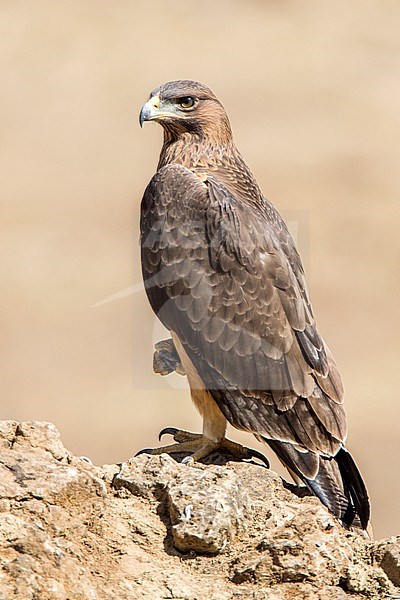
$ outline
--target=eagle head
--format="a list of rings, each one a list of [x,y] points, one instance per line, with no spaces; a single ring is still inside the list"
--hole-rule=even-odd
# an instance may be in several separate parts
[[[191,133],[199,137],[217,137],[220,143],[232,138],[232,133],[228,117],[224,108],[213,92],[206,86],[198,82],[189,80],[179,80],[163,84],[151,92],[149,100],[145,103],[140,112],[139,120],[141,127],[145,121],[156,121],[160,123],[169,137],[178,138],[183,134]]]

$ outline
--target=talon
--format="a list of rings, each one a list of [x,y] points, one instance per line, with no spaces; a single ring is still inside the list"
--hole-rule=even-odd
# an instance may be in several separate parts
[[[134,456],[136,457],[142,454],[152,454],[152,449],[148,448],[146,448],[139,450]]]
[[[230,440],[225,438],[219,441],[214,441],[202,434],[193,433],[181,430],[174,427],[166,427],[161,430],[159,434],[159,442],[164,435],[171,435],[176,443],[156,448],[146,448],[139,451],[135,456],[143,454],[148,454],[152,456],[165,454],[182,454],[186,457],[181,461],[181,464],[192,464],[206,457],[212,453],[218,451],[232,456],[238,460],[248,460],[254,458],[263,463],[266,468],[271,468],[268,459],[262,454],[256,450],[250,449]]]
[[[160,432],[158,438],[160,442],[162,437],[162,436],[168,434],[172,435],[174,437],[179,430],[176,428],[171,427],[167,427],[163,429]]]
[[[250,456],[250,457],[259,459],[261,461],[265,464],[268,469],[270,468],[270,464],[267,458],[261,453],[253,449],[248,449],[248,453]]]

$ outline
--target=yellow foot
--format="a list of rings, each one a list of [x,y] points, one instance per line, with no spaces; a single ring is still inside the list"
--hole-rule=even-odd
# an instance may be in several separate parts
[[[152,449],[144,449],[139,451],[136,456],[144,453],[154,455],[159,455],[163,453],[172,454],[189,452],[191,455],[182,460],[183,463],[198,461],[217,451],[221,453],[230,455],[239,460],[249,460],[255,458],[263,462],[269,469],[269,461],[264,455],[257,451],[246,447],[225,438],[220,441],[216,442],[200,434],[191,433],[173,428],[164,428],[159,435],[159,441],[163,435],[168,434],[172,435],[176,443],[170,445]]]
[[[153,368],[154,372],[163,375],[167,375],[175,371],[181,375],[186,375],[172,339],[165,339],[167,340],[162,340],[155,345],[155,350],[153,356]]]

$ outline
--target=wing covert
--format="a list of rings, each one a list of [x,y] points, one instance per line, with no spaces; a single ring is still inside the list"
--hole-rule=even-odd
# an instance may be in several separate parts
[[[239,200],[212,174],[201,178],[184,166],[169,165],[159,170],[150,183],[143,198],[141,225],[143,275],[147,294],[153,309],[165,326],[177,334],[207,387],[216,390],[215,397],[220,404],[225,403],[217,390],[230,390],[226,397],[237,403],[239,393],[248,404],[256,403],[256,414],[265,411],[265,422],[271,410],[286,413],[280,431],[270,432],[274,437],[331,453],[345,434],[344,415],[338,405],[342,400],[341,382],[335,365],[316,329],[301,263],[289,232],[271,204],[267,203],[264,210],[248,201]],[[304,440],[305,434],[296,430],[300,405],[296,406],[298,402],[305,403],[327,435],[315,428],[310,440]],[[253,422],[247,427],[255,432]],[[307,398],[313,398],[314,407]],[[247,429],[245,421],[240,426]]]

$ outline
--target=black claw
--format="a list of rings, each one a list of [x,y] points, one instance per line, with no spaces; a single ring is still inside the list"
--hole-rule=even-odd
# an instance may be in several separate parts
[[[152,449],[150,448],[145,448],[140,450],[135,454],[135,458],[136,457],[142,454],[150,454],[152,453]]]
[[[163,429],[162,429],[159,434],[159,441],[161,441],[162,436],[168,434],[175,436],[178,431],[180,431],[176,428],[171,427],[167,427]]]
[[[250,457],[259,459],[261,461],[265,464],[267,468],[270,468],[270,464],[267,458],[261,453],[253,449],[248,449],[248,454],[249,452]]]

